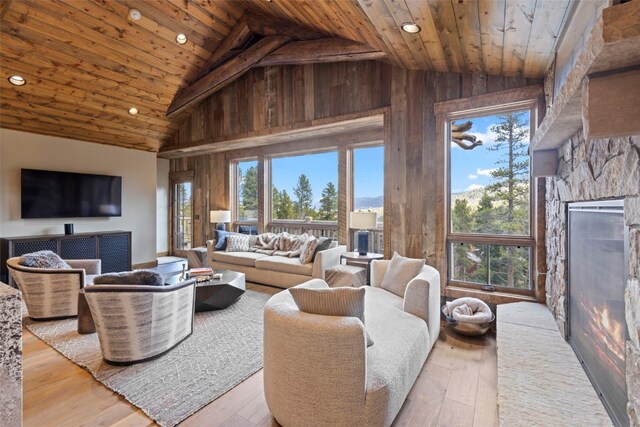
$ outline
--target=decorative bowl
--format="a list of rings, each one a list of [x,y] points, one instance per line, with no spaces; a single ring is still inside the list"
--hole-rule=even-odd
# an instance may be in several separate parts
[[[447,321],[447,324],[451,326],[454,331],[462,335],[469,336],[477,336],[484,335],[489,329],[492,323],[495,319],[495,315],[492,313],[491,321],[484,323],[478,323],[460,322],[456,320],[452,317],[448,316],[444,313],[445,304],[441,308],[442,313]]]

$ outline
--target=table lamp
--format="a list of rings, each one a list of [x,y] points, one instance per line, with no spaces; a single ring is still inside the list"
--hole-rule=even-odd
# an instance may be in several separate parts
[[[351,228],[360,230],[357,233],[358,251],[360,255],[366,255],[369,247],[369,229],[376,228],[377,212],[350,212],[350,224]]]
[[[216,223],[216,230],[226,231],[226,223],[231,222],[231,212],[228,210],[211,210],[210,213],[210,223]]]

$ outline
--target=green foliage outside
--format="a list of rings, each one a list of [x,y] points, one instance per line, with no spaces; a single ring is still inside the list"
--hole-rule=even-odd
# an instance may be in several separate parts
[[[239,187],[239,192],[240,198],[238,204],[238,219],[243,220],[257,219],[258,205],[258,172],[256,166],[251,166],[243,173],[242,169],[238,166],[238,176],[237,180]]]
[[[493,182],[485,188],[482,197],[476,207],[471,206],[465,198],[456,199],[451,211],[452,230],[459,233],[478,234],[529,235],[529,182],[528,123],[523,112],[497,115],[498,121],[490,128],[495,134],[495,144],[486,149],[499,152],[501,156],[491,174]],[[522,288],[530,288],[529,271],[529,249],[511,246],[460,244],[452,243],[453,266],[452,277],[458,280],[509,287]]]
[[[331,182],[329,182],[322,192],[322,197],[320,200],[320,207],[318,213],[318,219],[328,221],[337,221],[338,197],[337,191],[335,185]]]

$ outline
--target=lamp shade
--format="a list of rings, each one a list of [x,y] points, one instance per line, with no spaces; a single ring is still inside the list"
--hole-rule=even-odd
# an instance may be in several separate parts
[[[372,229],[376,228],[377,222],[376,223],[377,216],[377,212],[350,212],[350,224],[351,228],[362,230]]]
[[[227,210],[213,210],[211,211],[210,212],[210,223],[224,223],[231,222],[231,211]]]

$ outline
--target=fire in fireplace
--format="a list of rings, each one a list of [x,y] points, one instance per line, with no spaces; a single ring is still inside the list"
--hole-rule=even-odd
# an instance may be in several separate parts
[[[627,278],[626,253],[628,234],[623,217],[623,200],[574,203],[569,205],[568,312],[568,329],[569,341],[615,424],[619,426],[629,426],[629,420],[626,412],[627,396],[625,373],[625,340],[627,336],[624,305],[624,291]]]

